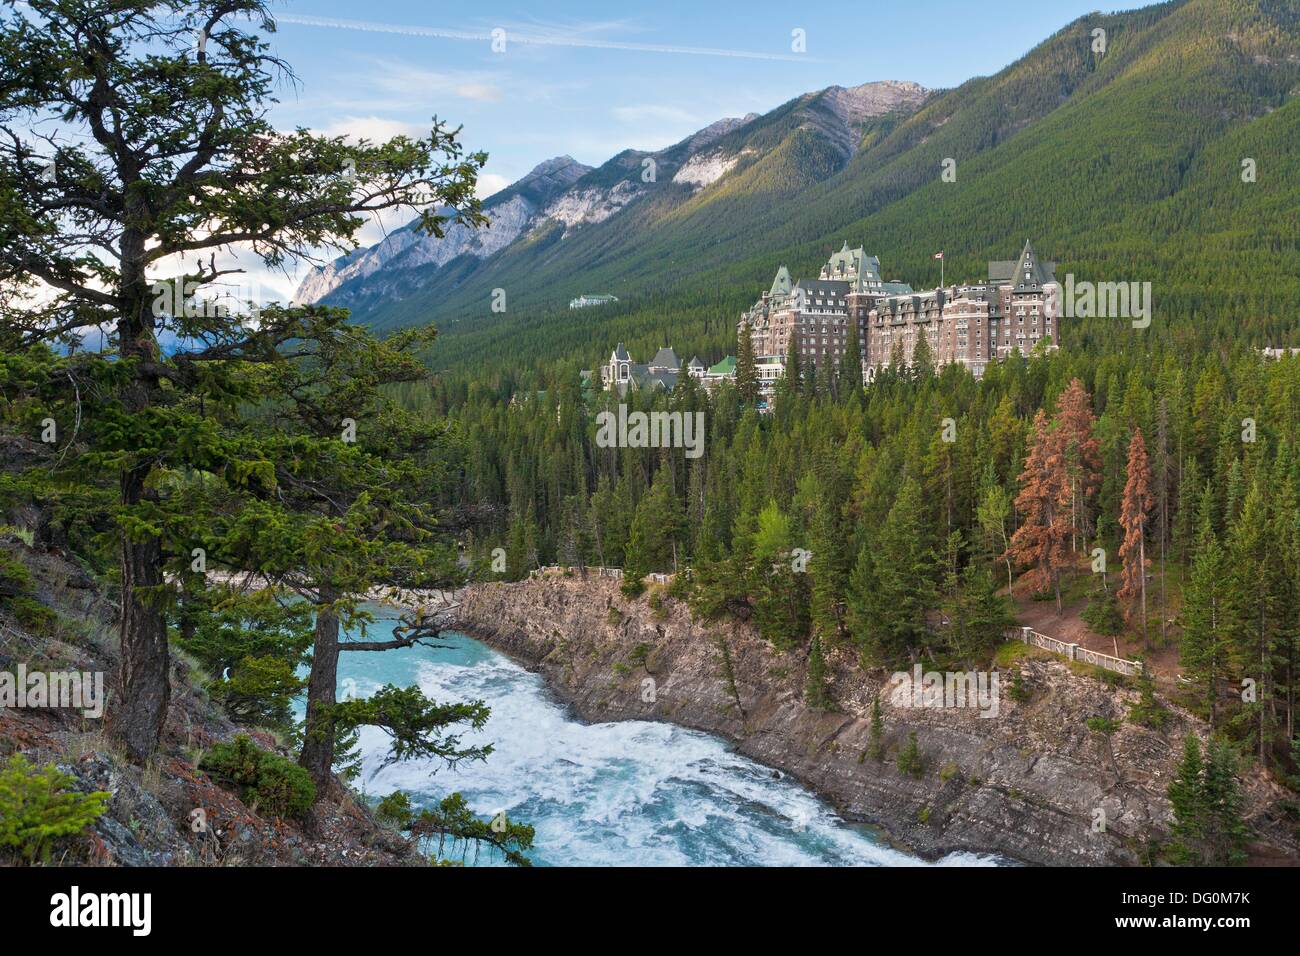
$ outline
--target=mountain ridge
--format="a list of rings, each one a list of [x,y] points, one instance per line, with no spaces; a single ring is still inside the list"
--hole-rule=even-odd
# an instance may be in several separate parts
[[[605,222],[642,197],[661,174],[671,173],[670,181],[692,192],[707,188],[757,151],[724,147],[719,144],[767,114],[750,113],[744,116],[721,118],[668,147],[658,151],[623,150],[598,167],[586,166],[566,155],[544,160],[519,180],[485,200],[484,209],[493,224],[480,233],[453,225],[442,240],[415,235],[409,224],[373,246],[355,251],[314,270],[300,285],[293,300],[311,304],[337,292],[342,304],[357,305],[367,300],[402,294],[405,284],[382,277],[365,287],[357,287],[383,270],[403,271],[442,267],[462,255],[483,261],[516,241],[545,231],[548,221],[563,224],[562,238],[583,225]],[[872,116],[923,102],[931,92],[913,82],[888,80],[851,87],[834,86],[802,95],[789,102],[804,114],[806,123],[832,142],[845,160],[857,147],[851,129]]]
[[[505,368],[519,356],[590,366],[619,339],[637,355],[671,342],[683,353],[714,359],[735,350],[735,320],[783,264],[796,276],[810,276],[845,239],[880,256],[884,274],[924,288],[940,279],[933,253],[944,248],[947,279],[960,281],[980,275],[989,260],[1012,256],[1027,236],[1066,273],[1102,280],[1153,281],[1156,291],[1155,331],[1206,344],[1227,337],[1251,345],[1300,345],[1300,323],[1292,305],[1300,296],[1300,226],[1287,213],[1300,189],[1300,12],[1273,0],[1173,0],[1134,11],[1078,17],[1000,71],[928,95],[914,110],[867,118],[852,154],[817,128],[835,110],[834,88],[803,95],[713,140],[703,152],[752,149],[706,188],[688,188],[660,168],[659,184],[613,217],[571,231],[552,222],[483,260],[463,257],[433,271],[410,270],[400,295],[386,295],[365,279],[349,284],[336,299],[378,332],[435,321],[441,330],[438,367]],[[627,151],[583,177],[582,183],[609,188],[639,172],[645,153]],[[583,291],[615,294],[619,303],[569,316],[566,302]],[[1117,338],[1124,330],[1095,322],[1067,323],[1060,335]],[[491,291],[499,286],[510,295],[507,313],[491,312]],[[1242,181],[1243,157],[1259,161],[1258,181]],[[953,182],[940,177],[948,159],[956,164]]]

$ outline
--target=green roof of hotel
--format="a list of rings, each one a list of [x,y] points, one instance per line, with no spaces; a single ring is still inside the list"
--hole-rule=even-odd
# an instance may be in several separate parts
[[[792,286],[791,278],[787,266],[781,265],[778,270],[769,291],[770,296],[778,296],[790,293]]]
[[[726,375],[734,373],[736,366],[736,358],[733,356],[728,356],[708,369],[709,374]]]

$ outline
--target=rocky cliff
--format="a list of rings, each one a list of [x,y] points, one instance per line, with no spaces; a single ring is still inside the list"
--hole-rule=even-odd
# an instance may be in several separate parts
[[[1126,719],[1138,693],[1028,646],[1004,657],[997,716],[982,717],[972,709],[903,706],[892,702],[885,676],[865,673],[848,650],[832,650],[828,656],[833,707],[818,711],[805,704],[806,651],[778,653],[745,623],[694,623],[686,607],[658,591],[629,602],[612,579],[550,573],[515,584],[477,584],[464,595],[458,626],[542,673],[556,693],[584,720],[661,719],[727,737],[740,752],[797,778],[826,797],[849,819],[878,824],[905,847],[931,858],[956,850],[1000,853],[1021,862],[1063,865],[1142,864],[1150,841],[1165,835],[1171,813],[1165,794],[1187,731],[1205,732],[1195,719],[1173,708],[1168,726],[1156,732]],[[1261,834],[1252,851],[1271,860],[1300,858],[1300,847],[1272,809],[1283,794],[1277,786],[1253,775],[1247,782],[1250,820]],[[896,757],[914,732],[919,750],[920,772],[901,772]],[[880,695],[884,730],[878,747],[871,746],[871,701]],[[1114,721],[1110,734],[1088,728],[1094,716]],[[1008,693],[1015,671],[1021,674],[1017,693]]]

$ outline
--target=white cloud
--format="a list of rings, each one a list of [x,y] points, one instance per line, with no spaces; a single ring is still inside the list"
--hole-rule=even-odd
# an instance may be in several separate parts
[[[428,134],[428,129],[417,124],[372,116],[349,116],[337,120],[320,132],[327,136],[345,136],[354,141],[364,138],[373,143],[381,143],[399,135],[404,135],[414,138],[419,138]]]
[[[482,173],[478,176],[476,194],[481,199],[485,199],[510,185],[512,181],[504,176],[492,173]]]

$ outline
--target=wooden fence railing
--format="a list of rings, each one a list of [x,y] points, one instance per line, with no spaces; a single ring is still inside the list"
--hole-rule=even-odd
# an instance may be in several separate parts
[[[530,578],[547,574],[559,574],[579,570],[573,567],[558,565],[551,565],[537,568],[530,572]],[[608,577],[618,579],[623,578],[624,574],[623,570],[619,568],[596,567],[588,566],[586,572],[595,574],[599,577]],[[669,573],[653,572],[645,576],[647,580],[666,585],[672,582],[674,574]]]
[[[1130,676],[1141,675],[1143,666],[1141,662],[1123,659],[1085,648],[1077,644],[1065,642],[1040,633],[1028,626],[1010,629],[1007,633],[1008,639],[1018,639],[1029,645],[1040,647],[1063,656],[1070,660],[1078,661]]]

